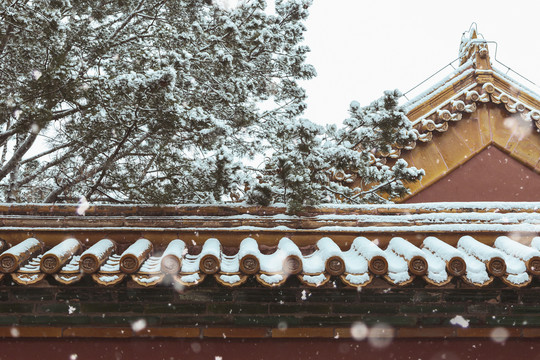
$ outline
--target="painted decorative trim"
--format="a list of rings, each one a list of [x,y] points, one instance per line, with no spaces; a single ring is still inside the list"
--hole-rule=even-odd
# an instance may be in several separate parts
[[[540,130],[540,110],[527,106],[518,100],[497,87],[492,82],[487,82],[482,85],[476,83],[452,97],[425,115],[415,120],[413,124],[417,135],[420,142],[428,142],[432,141],[432,132],[446,132],[448,129],[448,123],[452,121],[460,121],[465,113],[473,113],[477,108],[477,102],[486,103],[491,102],[495,104],[503,104],[505,108],[509,113],[516,114],[521,114],[522,120],[533,122],[536,127]]]

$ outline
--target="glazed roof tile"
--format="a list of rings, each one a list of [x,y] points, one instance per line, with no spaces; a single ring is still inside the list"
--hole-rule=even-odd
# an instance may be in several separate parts
[[[460,238],[456,248],[435,237],[426,237],[419,248],[402,237],[393,237],[385,250],[363,236],[356,238],[349,250],[341,250],[333,240],[325,238],[318,241],[314,251],[305,255],[289,238],[282,238],[274,252],[265,255],[258,250],[259,244],[249,237],[241,242],[236,254],[229,255],[224,252],[218,239],[207,239],[198,255],[183,251],[188,247],[183,240],[173,239],[165,249],[156,248],[146,239],[140,239],[123,252],[113,254],[103,250],[105,244],[112,244],[112,240],[104,239],[87,249],[83,255],[93,254],[94,258],[77,255],[71,250],[81,245],[74,239],[68,239],[43,254],[38,251],[28,257],[26,252],[19,250],[32,248],[37,241],[33,238],[24,240],[17,249],[13,248],[0,254],[0,269],[5,274],[9,274],[16,283],[28,285],[43,279],[49,273],[60,283],[69,284],[77,282],[84,276],[91,276],[97,284],[108,286],[116,284],[129,276],[141,286],[151,286],[159,284],[167,276],[184,286],[197,285],[207,275],[215,276],[217,281],[226,286],[237,286],[245,282],[248,276],[255,275],[258,281],[265,286],[279,286],[290,276],[297,276],[304,284],[317,287],[323,285],[333,276],[337,276],[346,284],[352,286],[365,286],[376,276],[382,276],[393,285],[406,285],[416,277],[422,278],[428,283],[441,286],[458,277],[471,284],[481,286],[491,283],[497,276],[510,286],[525,286],[539,273],[540,253],[533,247],[524,245],[505,236],[497,238],[493,247],[485,245],[468,235]],[[15,271],[11,259],[17,263]],[[536,237],[535,243],[540,242],[540,237]]]
[[[198,285],[209,275],[225,287],[241,286],[250,276],[266,287],[280,286],[290,277],[296,277],[307,286],[319,287],[336,280],[353,287],[367,286],[375,277],[382,277],[394,286],[404,286],[419,278],[432,285],[442,286],[457,278],[476,286],[486,286],[498,278],[511,287],[527,286],[534,276],[540,275],[540,203],[463,203],[458,204],[385,205],[371,206],[332,206],[309,209],[299,215],[287,215],[284,208],[186,206],[172,207],[93,207],[83,216],[76,215],[76,207],[51,207],[45,212],[45,206],[0,206],[0,234],[6,241],[0,255],[0,272],[18,284],[32,285],[46,278],[55,280],[61,284],[73,284],[87,276],[100,285],[110,286],[131,280],[144,287],[173,283],[180,287]]]
[[[419,181],[406,184],[411,192],[401,200],[405,201],[444,178],[450,173],[493,146],[529,169],[540,175],[540,95],[519,81],[493,66],[488,47],[489,41],[477,37],[477,33],[471,33],[463,39],[459,57],[460,65],[446,77],[402,106],[418,138],[403,147],[397,147],[388,154],[381,154],[388,161],[400,157],[406,160],[409,165],[424,169],[426,175]]]

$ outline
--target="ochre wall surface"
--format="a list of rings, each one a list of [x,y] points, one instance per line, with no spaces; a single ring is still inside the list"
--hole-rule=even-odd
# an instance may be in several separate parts
[[[403,202],[406,203],[465,201],[540,201],[540,175],[503,152],[494,146],[490,146],[478,154],[442,179]]]

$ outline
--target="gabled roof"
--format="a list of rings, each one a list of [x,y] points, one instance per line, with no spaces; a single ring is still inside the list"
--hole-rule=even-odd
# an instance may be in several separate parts
[[[402,151],[402,156],[411,164],[426,171],[426,175],[420,183],[410,184],[411,196],[439,180],[489,146],[495,146],[536,172],[540,174],[540,96],[525,86],[492,65],[486,41],[478,38],[475,29],[463,39],[460,49],[460,66],[447,77],[404,105],[409,119],[419,134],[418,141]]]

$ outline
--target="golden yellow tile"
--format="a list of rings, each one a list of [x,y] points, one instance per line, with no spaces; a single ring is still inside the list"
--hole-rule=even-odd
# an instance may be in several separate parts
[[[478,119],[479,127],[480,134],[482,142],[485,145],[491,143],[492,140],[491,129],[489,114],[488,105],[481,103],[477,103],[477,109],[475,113]]]
[[[493,77],[493,85],[507,94],[515,98],[519,96],[521,92],[520,89],[513,86],[508,83],[507,80],[497,77],[499,76],[494,76],[496,77]]]
[[[540,102],[534,97],[530,95],[523,91],[521,91],[517,97],[517,100],[523,103],[528,106],[536,109],[540,108]]]
[[[505,148],[508,152],[512,152],[519,142],[530,135],[533,130],[533,126],[530,121],[526,121],[522,119],[521,115],[517,114],[509,114],[503,121],[504,127],[510,130],[512,134],[506,144],[497,144],[500,146]]]
[[[448,131],[434,138],[433,142],[435,142],[437,147],[445,162],[448,169],[453,169],[467,161],[476,152],[471,150],[454,129],[452,125]]]
[[[396,337],[401,338],[446,338],[455,336],[455,329],[448,327],[427,327],[423,328],[416,327],[412,328],[399,328]]]
[[[326,327],[320,327],[318,328],[298,328],[276,329],[271,329],[271,336],[274,338],[334,338],[334,329]]]
[[[428,103],[423,103],[417,106],[407,113],[407,116],[411,122],[415,121],[415,120],[431,111],[434,108]]]
[[[264,328],[207,328],[203,330],[203,337],[224,338],[261,338],[268,337],[269,333],[268,329]]]
[[[511,137],[514,131],[513,119],[503,106],[494,105],[489,108],[490,121],[492,137],[493,141],[498,144],[502,147],[506,148],[507,144]]]
[[[418,105],[410,111],[408,112],[407,116],[409,120],[414,121],[422,116],[426,114],[443,103],[456,95],[456,92],[452,86],[448,86],[446,89],[440,92],[426,101]]]
[[[421,168],[425,170],[426,174],[420,183],[424,186],[431,183],[445,174],[449,170],[434,141],[426,143],[418,143],[416,148],[412,150],[411,155],[414,164],[417,168]],[[447,135],[444,132],[442,136]]]
[[[517,158],[522,161],[529,166],[534,168],[538,163],[540,159],[540,135],[535,132],[531,132],[530,134],[517,143],[511,154],[513,156]]]
[[[479,120],[476,112],[469,114],[465,114],[461,120],[455,123],[452,123],[451,126],[453,130],[459,137],[469,148],[473,152],[477,152],[481,150],[486,144],[481,136]]]

